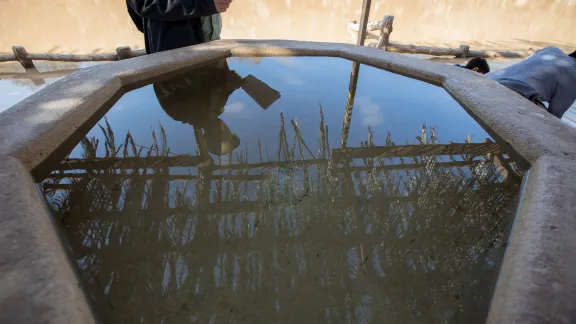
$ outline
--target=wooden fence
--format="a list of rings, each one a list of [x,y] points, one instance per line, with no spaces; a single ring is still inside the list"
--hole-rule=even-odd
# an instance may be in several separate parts
[[[0,62],[17,61],[25,68],[34,68],[33,60],[52,61],[74,62],[95,61],[116,61],[135,57],[145,55],[145,50],[133,50],[127,46],[118,47],[115,53],[89,54],[49,54],[51,53],[44,54],[28,53],[23,46],[12,46],[13,54],[0,54]]]
[[[382,20],[374,22],[368,22],[369,9],[371,0],[364,0],[361,20],[358,24],[355,20],[348,23],[349,28],[359,33],[357,45],[363,45],[368,31],[380,30],[380,35],[377,43],[368,45],[391,52],[411,54],[423,54],[435,56],[451,56],[459,58],[473,57],[494,58],[521,58],[529,56],[533,54],[536,50],[531,49],[527,51],[503,51],[481,50],[471,50],[469,45],[461,45],[457,48],[449,48],[425,46],[409,45],[390,42],[390,35],[393,29],[394,16],[386,15]],[[127,46],[118,47],[114,53],[74,54],[28,53],[23,46],[12,46],[13,54],[0,54],[0,62],[17,61],[25,68],[34,68],[33,60],[72,62],[97,61],[116,61],[135,57],[145,55],[145,50],[133,50]]]
[[[504,51],[482,50],[471,50],[469,45],[464,44],[457,48],[451,48],[410,45],[394,43],[390,43],[390,35],[393,29],[394,16],[386,15],[382,20],[374,22],[362,22],[350,21],[348,24],[349,29],[359,32],[359,40],[362,39],[362,45],[368,31],[380,30],[380,35],[377,43],[371,45],[377,48],[392,52],[411,54],[422,54],[436,56],[451,56],[459,58],[473,57],[492,58],[522,58],[527,57],[536,52],[532,49],[525,51]],[[366,32],[362,34],[361,30]]]

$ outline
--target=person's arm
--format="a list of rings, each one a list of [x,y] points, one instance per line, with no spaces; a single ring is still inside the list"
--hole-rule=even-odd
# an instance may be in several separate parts
[[[138,30],[143,33],[144,32],[143,28],[144,29],[142,18],[134,11],[127,1],[127,6],[128,12],[133,22]]]
[[[211,15],[218,13],[215,5],[214,0],[127,0],[128,3],[132,10],[139,16],[143,18],[159,21],[164,21],[168,22],[173,21],[177,21]]]

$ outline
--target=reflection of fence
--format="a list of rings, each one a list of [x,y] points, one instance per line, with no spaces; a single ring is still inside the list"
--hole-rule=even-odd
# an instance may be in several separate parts
[[[162,187],[167,187],[169,182],[178,181],[193,182],[199,185],[203,182],[235,182],[239,183],[258,182],[265,182],[271,179],[264,174],[271,172],[276,173],[280,170],[290,170],[290,172],[312,172],[310,168],[314,168],[320,177],[333,177],[337,174],[339,179],[354,178],[361,174],[379,174],[393,172],[400,172],[407,174],[411,171],[426,172],[432,168],[436,170],[444,169],[450,174],[456,170],[455,176],[463,181],[470,176],[479,184],[498,183],[506,183],[511,175],[514,184],[520,179],[509,165],[510,160],[501,158],[499,146],[493,142],[480,143],[428,144],[399,146],[369,146],[354,148],[333,149],[331,154],[322,153],[320,158],[305,159],[301,153],[300,159],[294,159],[289,152],[286,160],[270,161],[262,161],[254,163],[215,164],[209,156],[192,155],[131,157],[71,158],[63,161],[42,185],[46,192],[57,190],[79,190],[83,192],[89,191],[87,186],[94,180],[123,187],[132,182],[137,181],[143,185],[148,182],[154,182],[156,187],[159,181],[163,182]],[[395,195],[379,198],[390,202],[417,199],[419,196],[399,188],[403,186],[398,181]],[[237,201],[233,206],[239,211],[254,212],[269,201]],[[220,203],[212,204],[208,195],[204,197],[209,200],[200,203],[209,209],[232,212],[233,209],[223,207]],[[170,174],[171,168],[197,168],[197,175],[187,174]],[[488,165],[492,168],[488,177],[479,174],[473,170],[484,168]],[[348,164],[353,161],[364,161],[357,166]],[[145,190],[140,190],[139,196],[145,200]],[[121,201],[110,201],[110,205],[118,205]],[[298,138],[295,147],[303,145]],[[442,156],[449,157],[450,161],[443,161]],[[197,193],[202,190],[195,188]]]
[[[417,145],[396,145],[388,134],[383,146],[374,145],[372,132],[359,148],[347,146],[359,66],[354,62],[339,147],[332,149],[321,108],[317,147],[305,142],[297,122],[292,121],[293,135],[291,144],[282,114],[276,153],[258,143],[256,151],[241,151],[223,161],[207,154],[205,132],[195,128],[197,155],[177,155],[170,151],[164,130],[152,134],[152,146],[137,146],[129,133],[119,146],[109,125],[102,127],[105,156],[97,156],[100,140],[84,138],[82,158],[67,158],[40,184],[57,220],[63,224],[86,285],[104,322],[287,322],[315,322],[380,323],[384,315],[390,322],[445,322],[447,318],[467,318],[481,322],[486,314],[512,204],[519,182],[510,163],[493,142],[438,144],[434,128],[423,127]]]
[[[422,54],[436,56],[452,56],[460,58],[472,57],[495,58],[521,58],[530,56],[535,52],[534,50],[522,51],[503,51],[481,50],[470,50],[470,45],[462,45],[458,48],[448,48],[425,46],[409,45],[394,43],[389,41],[393,28],[394,16],[387,15],[382,20],[375,22],[364,22],[366,25],[363,26],[363,21],[357,24],[355,20],[348,23],[348,27],[353,30],[359,32],[359,39],[364,39],[368,31],[380,30],[379,41],[375,44],[371,44],[380,49],[392,52],[412,54]],[[366,33],[361,33],[362,29]]]
[[[144,50],[133,50],[129,47],[125,46],[116,48],[116,53],[102,54],[53,54],[49,53],[45,54],[28,53],[22,46],[13,46],[13,54],[0,54],[0,62],[17,61],[25,68],[33,68],[34,66],[33,60],[50,61],[77,62],[94,61],[116,61],[139,56],[146,54]]]
[[[418,145],[397,145],[388,138],[384,146],[375,146],[370,138],[359,147],[329,148],[327,129],[322,118],[317,149],[304,142],[295,122],[293,140],[290,144],[282,122],[277,152],[270,152],[259,144],[256,156],[249,159],[247,152],[238,152],[236,161],[221,163],[198,151],[198,155],[175,156],[169,152],[164,132],[160,132],[162,141],[139,151],[129,135],[121,146],[114,144],[114,133],[103,127],[107,157],[96,157],[98,140],[84,139],[84,158],[64,160],[41,185],[57,217],[67,229],[79,265],[102,316],[113,306],[119,321],[129,321],[132,315],[148,322],[182,322],[191,315],[181,303],[197,298],[210,307],[194,305],[198,319],[238,317],[254,318],[238,309],[246,301],[258,303],[259,313],[269,319],[299,318],[299,314],[323,317],[316,310],[325,310],[336,323],[351,317],[350,323],[378,322],[384,314],[402,323],[426,313],[436,319],[487,306],[494,262],[498,262],[500,241],[507,223],[506,209],[517,190],[517,180],[507,181],[490,160],[501,152],[495,143],[475,143],[437,144],[433,130],[422,129]],[[217,292],[224,289],[234,302],[219,301]],[[195,131],[198,148],[202,147],[205,135]]]
[[[339,179],[352,177],[358,179],[357,174],[374,174],[415,171],[426,172],[432,168],[436,170],[446,169],[448,173],[458,170],[469,170],[456,172],[463,182],[470,175],[478,184],[497,183],[507,183],[510,173],[514,183],[518,181],[518,176],[511,171],[509,158],[497,160],[496,156],[500,156],[500,148],[495,142],[479,143],[429,144],[398,146],[370,146],[355,148],[333,149],[329,157],[306,159],[292,159],[254,163],[215,164],[209,156],[195,156],[187,155],[169,156],[81,158],[72,158],[64,160],[46,180],[43,184],[44,191],[49,192],[56,190],[76,191],[81,186],[88,186],[91,181],[95,180],[123,187],[132,182],[137,181],[141,183],[154,182],[157,186],[159,181],[164,182],[163,187],[174,181],[192,182],[199,184],[206,181],[247,183],[268,181],[269,177],[264,174],[275,170],[290,170],[294,172],[316,168],[316,172],[326,172],[321,177],[331,177],[338,173]],[[202,202],[207,209],[223,212],[255,212],[269,201],[238,201],[229,209],[221,202],[211,203],[207,200]],[[397,187],[396,195],[381,197],[379,201],[409,201],[418,199],[418,195],[408,194]],[[171,168],[197,168],[197,175],[185,174],[170,174]],[[493,169],[490,176],[476,179],[478,175],[474,170],[488,165]],[[357,166],[347,165],[353,161],[364,161]],[[144,200],[146,195],[143,189],[138,195]],[[118,205],[120,201],[110,201],[110,205]],[[443,161],[442,156],[449,157],[450,161]],[[85,187],[79,191],[85,192],[89,190]],[[353,194],[354,199],[360,198]],[[195,192],[201,191],[196,187]]]

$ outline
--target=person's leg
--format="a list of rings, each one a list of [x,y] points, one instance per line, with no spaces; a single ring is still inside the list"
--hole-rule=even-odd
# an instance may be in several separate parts
[[[222,28],[222,19],[220,14],[216,14],[211,16],[201,17],[202,26],[204,37],[204,42],[214,41],[215,40],[219,40]]]

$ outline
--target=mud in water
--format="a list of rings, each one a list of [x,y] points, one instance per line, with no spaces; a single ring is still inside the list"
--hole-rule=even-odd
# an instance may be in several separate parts
[[[269,58],[261,59],[230,59],[126,93],[39,186],[72,251],[89,297],[104,323],[481,323],[485,319],[520,190],[522,171],[443,89],[377,69],[334,58]]]

